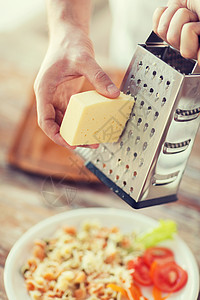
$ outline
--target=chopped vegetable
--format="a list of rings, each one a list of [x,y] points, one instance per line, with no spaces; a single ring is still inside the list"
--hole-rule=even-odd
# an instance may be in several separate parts
[[[135,240],[140,243],[146,248],[152,247],[165,240],[172,239],[173,239],[173,235],[177,232],[176,224],[174,221],[170,220],[160,220],[160,222],[159,226],[158,226],[149,232],[140,236]]]
[[[164,292],[176,292],[183,288],[187,282],[188,277],[187,272],[174,262],[170,262],[161,265],[157,264],[154,268],[152,274],[152,279],[155,286],[159,289]]]
[[[139,286],[133,283],[132,283],[130,288],[126,290],[119,286],[111,283],[107,285],[107,288],[111,288],[114,291],[121,293],[121,295],[130,300],[149,300],[145,297],[144,297]]]
[[[112,290],[120,293],[124,296],[128,298],[128,296],[126,290],[119,286],[115,284],[111,283],[107,285],[107,288],[111,288]]]
[[[145,251],[143,255],[135,259],[128,262],[127,268],[132,271],[133,282],[135,282],[143,286],[149,286],[153,285],[153,292],[154,300],[163,300],[167,299],[170,295],[163,297],[161,292],[172,293],[178,291],[184,287],[187,282],[188,277],[187,272],[180,267],[174,260],[174,254],[170,249],[162,247],[151,247]],[[137,294],[134,299],[138,300],[137,299]]]
[[[137,259],[129,261],[128,264],[128,269],[133,269],[132,276],[134,281],[144,286],[149,286],[153,284],[152,280],[150,276],[150,269],[148,265],[146,263],[143,257],[138,257]]]
[[[153,294],[154,300],[166,300],[170,295],[169,293],[168,295],[163,297],[162,294],[162,293],[158,288],[154,286],[153,289]]]
[[[146,250],[143,255],[144,259],[148,266],[151,266],[154,261],[156,261],[161,264],[169,261],[173,261],[174,259],[174,255],[172,251],[168,248],[164,247],[151,247],[147,249]]]
[[[129,290],[130,293],[133,299],[136,300],[146,299],[142,294],[141,290],[139,286],[135,284],[132,284]]]

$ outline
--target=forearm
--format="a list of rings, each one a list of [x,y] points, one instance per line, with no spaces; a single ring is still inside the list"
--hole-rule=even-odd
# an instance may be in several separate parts
[[[72,26],[76,26],[83,30],[84,32],[88,34],[89,33],[89,29],[91,10],[91,0],[46,0],[47,6],[48,21],[50,36],[55,33],[56,35],[56,31],[64,27],[65,29],[66,30]]]

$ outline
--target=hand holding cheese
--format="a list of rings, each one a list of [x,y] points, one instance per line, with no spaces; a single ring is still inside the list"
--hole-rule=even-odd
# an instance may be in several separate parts
[[[112,143],[118,140],[128,119],[134,104],[134,99],[130,95],[126,95],[121,92],[119,97],[112,99],[105,97],[95,91],[89,91],[73,95],[70,100],[61,125],[60,133],[64,140],[71,146],[95,144],[100,143]]]
[[[60,135],[60,125],[71,95],[75,94],[79,92],[83,83],[84,77],[93,85],[95,90],[107,97],[115,98],[119,95],[120,91],[96,61],[94,55],[94,51],[92,43],[89,37],[90,16],[92,0],[47,0],[47,9],[49,33],[49,45],[44,59],[39,72],[35,81],[34,88],[36,96],[38,123],[41,128],[49,138],[59,145],[72,149]],[[89,147],[95,147],[90,145]]]

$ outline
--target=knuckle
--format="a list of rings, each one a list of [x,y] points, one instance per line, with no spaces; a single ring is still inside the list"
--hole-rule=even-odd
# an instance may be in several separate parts
[[[186,15],[184,14],[188,14],[188,9],[187,9],[183,7],[179,8],[176,12],[176,15],[181,16]]]
[[[95,81],[102,81],[100,82],[104,81],[107,81],[108,80],[108,76],[106,74],[103,70],[98,70],[95,75]]]
[[[88,53],[87,51],[78,51],[73,58],[73,61],[77,67],[78,66],[88,64],[91,58],[91,57]]]
[[[76,60],[78,61],[82,61],[81,62],[86,60],[86,62],[89,58],[89,56],[87,52],[83,51],[79,51],[76,56]]]

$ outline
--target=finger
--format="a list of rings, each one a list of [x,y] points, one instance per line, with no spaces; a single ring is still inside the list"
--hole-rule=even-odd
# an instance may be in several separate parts
[[[157,35],[158,33],[158,27],[161,16],[167,8],[168,7],[160,7],[156,9],[153,15],[153,30]]]
[[[54,141],[58,145],[66,147],[70,149],[74,149],[77,147],[71,146],[61,137],[60,132],[60,126],[55,122],[56,114],[55,110],[52,104],[47,104],[45,105],[45,109],[43,109],[43,106],[38,103],[37,102],[38,121],[38,123],[40,127],[49,138]]]
[[[185,8],[181,8],[177,10],[172,18],[168,29],[167,36],[167,42],[175,48],[178,49],[180,48],[180,44],[181,32],[184,24],[191,22],[196,22],[198,19],[197,15],[189,10]]]
[[[88,57],[85,62],[81,67],[81,72],[92,84],[99,93],[107,97],[111,98],[115,98],[119,96],[120,92],[119,90],[112,81],[109,77],[96,62],[92,57]]]
[[[63,119],[63,114],[64,116],[63,112],[59,109],[57,108],[55,108],[55,121],[60,127]]]
[[[176,11],[180,8],[179,7],[178,5],[172,5],[168,7],[167,8],[163,13],[160,18],[159,23],[157,30],[158,34],[162,39],[166,41],[167,33],[169,26],[171,20]]]
[[[76,149],[76,146],[71,146],[64,140],[60,134],[60,128],[57,123],[56,124],[54,120],[45,120],[42,127],[41,127],[48,137],[57,144],[61,146],[65,147],[72,150]]]
[[[197,57],[199,61],[199,44],[200,26],[200,22],[196,22],[192,23],[188,23],[183,26],[181,37],[180,48],[181,55],[185,57],[186,58],[192,58],[197,59]]]

